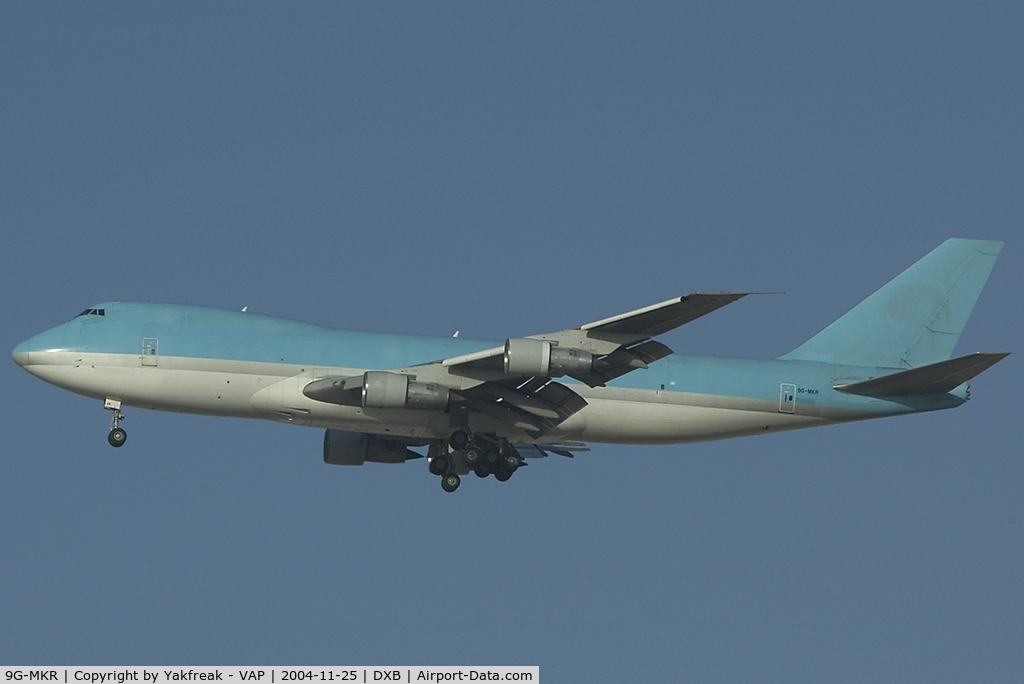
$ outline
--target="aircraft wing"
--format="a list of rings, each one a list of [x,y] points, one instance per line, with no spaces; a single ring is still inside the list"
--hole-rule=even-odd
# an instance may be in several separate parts
[[[750,294],[734,292],[704,292],[687,295],[560,332],[509,339],[500,346],[412,367],[365,372],[362,376],[316,380],[303,387],[303,393],[310,398],[331,403],[396,408],[447,408],[454,424],[467,424],[469,413],[478,413],[535,437],[542,437],[588,404],[584,398],[568,386],[554,380],[565,375],[595,388],[634,370],[647,368],[650,364],[673,353],[670,348],[650,338],[682,325]],[[381,404],[372,404],[375,388],[388,386]],[[444,397],[443,406],[436,402],[423,403],[423,397]]]
[[[560,332],[530,336],[526,338],[546,341],[560,348],[586,352],[594,356],[591,368],[564,373],[590,386],[604,386],[608,381],[639,368],[647,368],[649,364],[673,353],[668,347],[650,338],[678,327],[750,294],[737,292],[699,292],[672,299],[653,305]],[[506,371],[506,357],[510,355],[509,340],[506,345],[443,360],[442,365],[457,375]]]
[[[626,336],[640,340],[662,334],[696,319],[743,297],[751,293],[727,292],[699,292],[675,298],[650,306],[581,326],[580,330],[587,331],[594,336]]]

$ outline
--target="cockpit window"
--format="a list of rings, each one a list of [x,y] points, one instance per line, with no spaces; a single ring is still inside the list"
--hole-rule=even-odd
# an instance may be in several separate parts
[[[80,313],[77,317],[91,315],[105,316],[105,309],[90,308],[92,309],[87,309]]]

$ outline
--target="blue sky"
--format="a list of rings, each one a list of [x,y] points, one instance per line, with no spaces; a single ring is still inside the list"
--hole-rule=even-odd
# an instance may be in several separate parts
[[[0,5],[0,278],[9,300],[1,338],[7,348],[105,300],[169,301],[236,308],[342,327],[500,339],[569,327],[696,290],[785,291],[785,295],[746,299],[663,337],[676,351],[770,358],[790,351],[949,236],[1007,241],[957,351],[1021,351],[1024,193],[1024,12],[1017,3],[516,3],[512,4],[10,3]],[[446,496],[421,463],[344,469],[322,464],[320,431],[268,423],[127,411],[128,444],[116,452],[106,444],[108,416],[98,403],[49,387],[8,362],[0,365],[4,444],[0,465],[0,664],[539,664],[545,681],[907,682],[1020,681],[1024,676],[1024,480],[1020,358],[1015,354],[973,382],[973,400],[956,411],[716,443],[666,447],[595,446],[591,454],[536,462],[507,484],[474,480]]]

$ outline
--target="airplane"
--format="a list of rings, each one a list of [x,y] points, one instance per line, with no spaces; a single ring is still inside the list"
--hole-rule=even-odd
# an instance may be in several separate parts
[[[450,493],[469,472],[505,482],[531,458],[590,450],[586,443],[669,444],[708,441],[958,407],[971,397],[968,381],[1009,354],[981,352],[952,358],[953,350],[1004,243],[951,238],[805,343],[777,359],[736,359],[675,354],[656,337],[751,294],[746,292],[698,292],[562,331],[496,341],[342,330],[249,312],[162,303],[108,302],[89,307],[70,321],[27,339],[12,351],[14,361],[30,373],[58,387],[101,401],[112,414],[108,442],[118,448],[126,442],[123,407],[230,417],[258,418],[325,429],[323,457],[327,464],[401,463],[424,456],[412,449],[426,447],[428,469]]]

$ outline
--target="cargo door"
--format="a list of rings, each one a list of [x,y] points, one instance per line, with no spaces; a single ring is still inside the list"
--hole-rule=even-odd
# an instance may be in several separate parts
[[[779,411],[785,413],[794,413],[796,400],[796,388],[795,384],[783,383],[780,389],[780,400]]]

